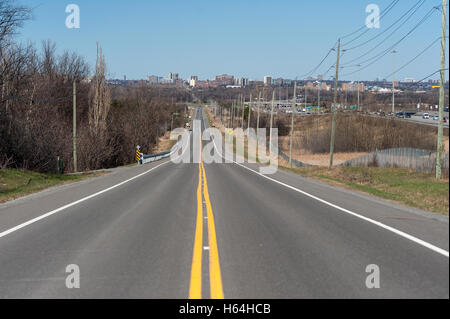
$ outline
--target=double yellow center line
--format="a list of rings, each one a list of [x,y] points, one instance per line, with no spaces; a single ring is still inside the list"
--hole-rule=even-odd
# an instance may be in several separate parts
[[[202,199],[204,195],[206,205],[209,249],[209,271],[210,295],[212,299],[224,299],[218,251],[215,227],[213,212],[208,190],[206,175],[201,155],[200,154],[199,171],[199,181],[197,189],[197,216],[193,256],[191,274],[189,297],[191,299],[202,299],[202,269],[203,237],[203,203]],[[202,192],[202,179],[203,181],[203,195]],[[202,148],[200,147],[200,153]]]

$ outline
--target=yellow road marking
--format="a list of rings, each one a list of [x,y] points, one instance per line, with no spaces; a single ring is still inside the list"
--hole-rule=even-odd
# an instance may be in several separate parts
[[[194,244],[189,295],[190,299],[202,299],[202,260],[203,228],[203,212],[202,189],[202,178],[204,183],[203,190],[207,211],[208,229],[209,253],[209,268],[210,294],[212,299],[224,299],[223,291],[219,258],[214,220],[208,189],[206,175],[202,159],[202,144],[200,139],[200,151],[199,176],[199,181],[197,189],[197,217]]]
[[[217,243],[215,227],[214,218],[212,210],[212,206],[210,201],[205,170],[201,160],[202,172],[203,170],[204,190],[204,195],[206,204],[208,225],[209,253],[210,289],[211,299],[223,299],[224,297],[222,283],[220,266]]]
[[[200,162],[199,164],[199,181],[197,189],[197,217],[194,244],[193,260],[192,261],[191,276],[189,296],[190,299],[201,299],[202,297],[201,289],[202,285],[202,254],[203,232],[203,217],[202,194],[202,167]]]

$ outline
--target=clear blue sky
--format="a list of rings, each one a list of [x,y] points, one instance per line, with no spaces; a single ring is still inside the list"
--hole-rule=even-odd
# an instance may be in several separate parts
[[[39,45],[42,39],[50,39],[56,42],[59,52],[65,49],[73,50],[87,58],[91,65],[95,64],[96,42],[100,42],[107,60],[110,78],[120,78],[139,79],[153,74],[167,77],[167,72],[178,72],[184,78],[197,74],[201,79],[212,78],[218,74],[226,73],[261,80],[265,74],[275,77],[294,78],[308,72],[317,65],[339,37],[355,30],[364,24],[367,14],[364,10],[369,3],[376,3],[383,11],[393,0],[325,0],[319,1],[301,0],[252,0],[131,0],[127,1],[109,0],[17,0],[21,3],[34,8],[34,19],[25,25],[20,34],[21,41],[31,41]],[[397,47],[397,66],[411,59],[440,35],[441,12],[436,13]],[[398,78],[413,77],[417,80],[439,69],[439,43],[436,43],[428,52],[398,74]],[[353,44],[357,44],[380,33],[410,8],[418,0],[401,0],[382,21],[380,29],[372,29]],[[410,20],[402,27],[382,46],[375,53],[395,42],[410,30],[426,13],[431,7],[441,4],[440,0],[426,0],[424,4]],[[393,64],[392,54],[388,55],[375,64],[361,71],[361,79],[382,78],[391,73]],[[65,7],[71,3],[77,4],[81,11],[81,29],[67,29]],[[343,58],[343,63],[362,54],[391,32],[388,31],[370,44],[347,53]],[[325,72],[334,62],[336,53],[332,53],[322,66],[314,75]],[[357,73],[344,79],[356,79]],[[357,69],[343,69],[343,74]]]

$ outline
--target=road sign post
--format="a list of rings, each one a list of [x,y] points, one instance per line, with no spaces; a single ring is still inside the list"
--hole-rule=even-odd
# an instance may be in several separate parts
[[[136,161],[140,164],[142,164],[142,153],[140,151],[140,146],[138,146],[140,145],[136,146]]]

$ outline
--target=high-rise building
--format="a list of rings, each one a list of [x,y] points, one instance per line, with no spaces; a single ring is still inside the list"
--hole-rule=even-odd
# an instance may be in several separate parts
[[[169,71],[168,76],[169,83],[177,83],[175,82],[179,79],[179,75],[178,73],[174,73],[170,72]]]
[[[264,85],[269,86],[267,85],[272,85],[272,77],[270,76],[264,76]]]
[[[192,87],[195,87],[197,82],[198,82],[198,76],[191,76],[189,81],[189,85]]]
[[[248,85],[248,78],[244,78],[240,77],[242,78],[237,78],[235,82],[236,85],[242,87],[244,87]]]

